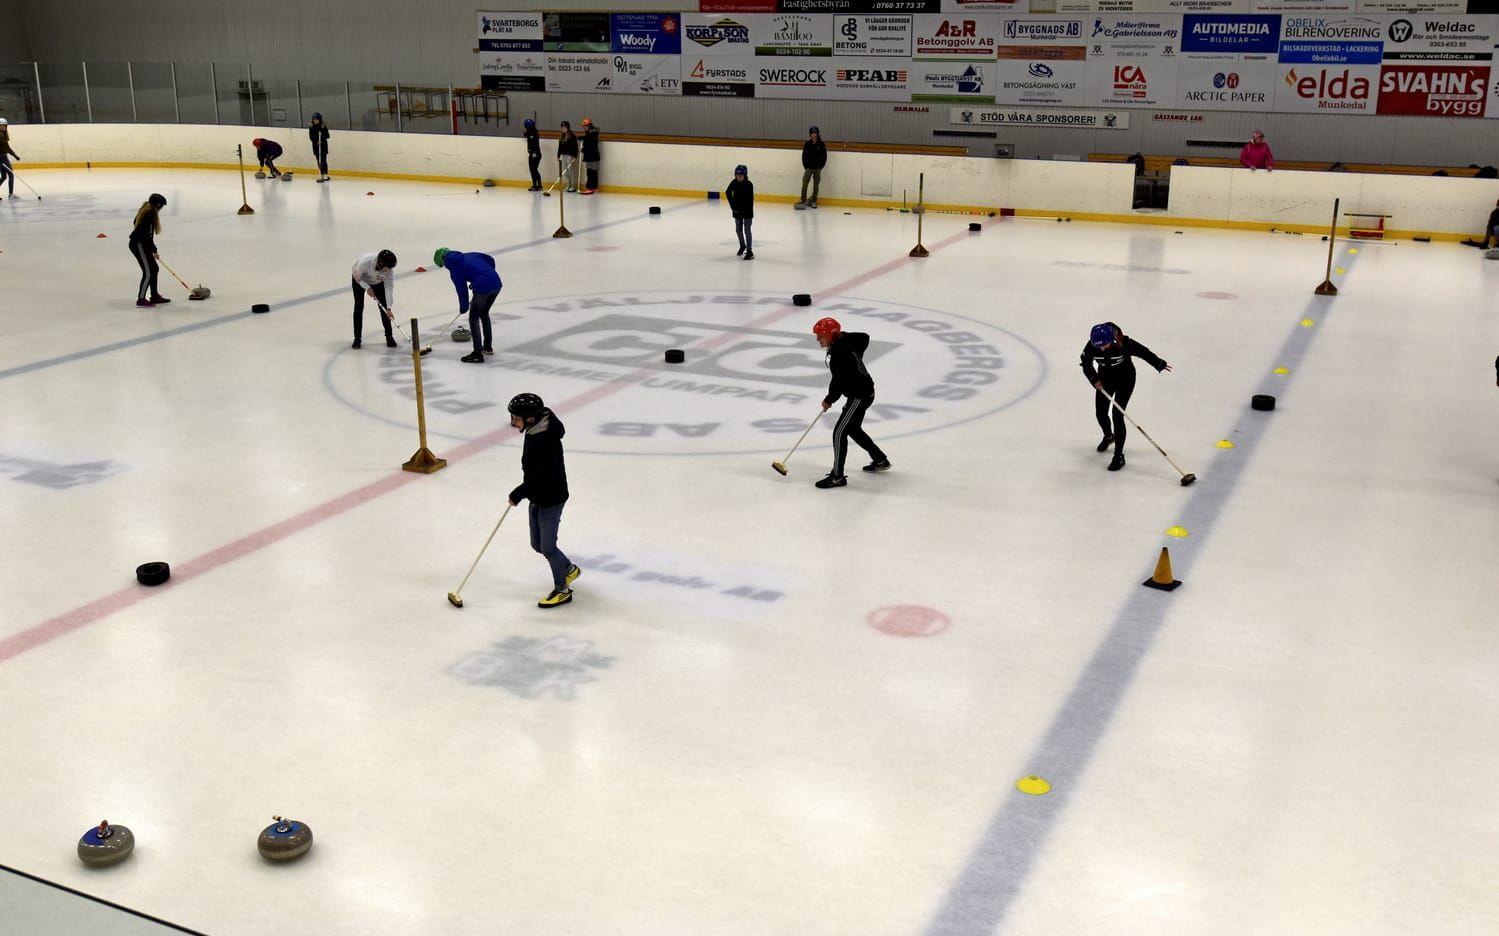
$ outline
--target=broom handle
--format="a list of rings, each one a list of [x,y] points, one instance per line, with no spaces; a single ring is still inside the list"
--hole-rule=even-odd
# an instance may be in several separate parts
[[[512,507],[507,501],[507,505],[481,550],[463,579],[456,593],[461,593],[463,588],[466,584],[497,532]]]
[[[165,262],[159,256],[155,257],[162,267],[168,270],[168,271],[183,287],[191,292],[192,288],[187,285]]]
[[[1187,474],[1174,461],[1155,441],[1127,412],[1124,408],[1119,405],[1113,396],[1106,391],[1098,391],[1104,394],[1111,404],[1136,430],[1140,432],[1175,469],[1181,474]]]

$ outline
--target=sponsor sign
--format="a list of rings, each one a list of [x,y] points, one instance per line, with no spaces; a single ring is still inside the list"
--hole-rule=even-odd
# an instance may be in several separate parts
[[[1279,77],[1279,67],[1273,55],[1190,55],[1185,55],[1178,64],[1177,87],[1177,106],[1184,109],[1231,110],[1267,112],[1273,109]]]
[[[909,57],[912,53],[912,17],[908,15],[838,15],[833,20],[833,55],[838,56],[882,56]]]
[[[542,91],[546,89],[547,68],[544,54],[540,52],[490,52],[482,51],[478,54],[482,89],[491,90],[528,91]]]
[[[776,0],[699,0],[698,7],[699,12],[704,14],[733,13],[773,13],[776,9]]]
[[[611,56],[613,67],[611,90],[616,93],[678,96],[681,92],[681,57],[673,55],[644,55],[616,54]]]
[[[762,56],[755,59],[756,88],[755,93],[756,98],[827,98],[832,79],[834,63],[830,59],[774,56]]]
[[[909,61],[899,61],[883,58],[838,58],[833,61],[831,97],[842,100],[891,101],[910,101]]]
[[[1289,112],[1311,112],[1361,114],[1372,114],[1376,112],[1380,78],[1378,66],[1347,64],[1322,65],[1298,63],[1280,63],[1280,81],[1275,98],[1275,110]]]
[[[605,54],[568,53],[548,53],[546,57],[547,77],[545,90],[557,92],[606,92],[612,90],[613,65],[611,55]]]
[[[1095,16],[1086,36],[1090,49],[1089,56],[1100,55],[1115,58],[1167,58],[1175,56],[1181,47],[1182,18],[1173,16]]]
[[[1280,15],[1188,15],[1183,17],[1182,53],[1251,53],[1275,55],[1278,51],[1281,29]]]
[[[1355,8],[1355,0],[1249,0],[1249,12],[1320,13],[1352,12]]]
[[[734,97],[753,97],[755,90],[756,66],[753,56],[729,57],[696,56],[682,58],[682,93],[686,96]]]
[[[936,12],[941,8],[940,0],[778,0],[776,9],[783,13],[841,14],[852,13],[909,13]]]
[[[828,16],[794,13],[792,14],[758,15],[749,17],[756,56],[832,56],[833,18]]]
[[[707,15],[684,13],[682,17],[682,55],[687,56],[713,57],[752,56],[754,47],[750,26],[751,19],[745,16]]]
[[[982,103],[993,103],[995,99],[995,62],[972,62],[912,61],[910,75],[912,102],[958,102],[966,100]]]
[[[477,32],[480,51],[539,52],[543,50],[542,14],[538,13],[481,12],[477,14]]]
[[[610,15],[611,41],[610,52],[640,55],[676,55],[681,53],[681,24],[677,13],[615,13]]]
[[[1035,9],[1036,0],[999,0],[941,0],[940,11],[944,13],[964,13],[982,11],[1026,12],[1027,8],[1032,12],[1042,12]]]
[[[995,96],[999,104],[1049,104],[1079,106],[1083,104],[1086,75],[1086,47],[1082,45],[1000,45],[997,52]]]
[[[544,47],[547,52],[607,52],[611,51],[610,36],[610,22],[608,13],[561,13],[549,12],[543,14]]]
[[[1033,0],[1031,7],[1032,13],[1053,13],[1076,14],[1080,13],[1137,14],[1228,13],[1247,10],[1248,0],[1048,0],[1049,5],[1054,2],[1054,8],[1037,9],[1037,0]]]
[[[1423,65],[1403,64],[1386,65],[1381,70],[1377,114],[1474,118],[1483,117],[1488,96],[1490,69],[1488,65]]]
[[[1000,39],[1003,44],[1047,44],[1080,45],[1085,39],[1083,19],[1075,17],[1026,16],[1022,17],[1005,17],[1001,19]]]
[[[1283,65],[1374,65],[1382,61],[1385,24],[1381,18],[1362,16],[1311,16],[1287,15],[1282,17],[1282,28],[1278,61]]]
[[[1416,13],[1463,13],[1468,7],[1466,0],[1357,0],[1356,8],[1359,12],[1403,14]]]
[[[1033,127],[1047,127],[1081,129],[1127,129],[1129,125],[1129,112],[1110,110],[1087,110],[1064,108],[1023,108],[955,106],[950,108],[950,123],[960,126]]]
[[[918,58],[957,61],[990,61],[994,59],[1000,18],[989,15],[936,14],[914,16],[913,29],[913,57]]]
[[[1411,15],[1392,17],[1385,20],[1383,54],[1384,61],[1421,61],[1430,63],[1492,60],[1495,36],[1495,18],[1491,16],[1467,16]]]
[[[1119,107],[1174,107],[1177,95],[1177,60],[1125,59],[1106,58],[1097,60],[1090,58],[1086,64],[1087,85],[1085,91],[1085,101],[1091,105],[1095,103]]]

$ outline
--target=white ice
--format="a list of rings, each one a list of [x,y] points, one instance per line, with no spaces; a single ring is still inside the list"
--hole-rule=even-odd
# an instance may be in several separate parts
[[[758,205],[754,262],[735,259],[732,221],[721,202],[602,195],[567,200],[568,240],[553,238],[559,201],[519,191],[352,179],[251,182],[249,218],[228,172],[33,171],[44,198],[0,204],[0,523],[0,862],[216,936],[257,933],[776,934],[1489,934],[1499,931],[1495,612],[1499,265],[1462,246],[1405,242],[1338,246],[1340,297],[1314,300],[1327,247],[1316,237],[928,214],[925,260],[907,260],[918,221],[900,212]],[[514,511],[453,609],[447,602],[519,478],[519,449],[503,403],[520,390],[539,392],[566,422],[570,487],[560,544],[584,568],[571,606],[539,610],[550,579]],[[829,466],[830,417],[793,456],[786,479],[770,470],[818,409],[824,372],[809,326],[823,314],[871,334],[879,415],[866,423],[895,470],[868,476],[854,447],[847,489],[814,489]],[[1125,471],[1109,474],[1077,356],[1093,323],[1111,319],[1174,365],[1162,376],[1143,366],[1130,413],[1199,482],[1189,489],[1138,432]],[[387,351],[367,309],[364,350],[351,351],[349,269],[357,255],[387,246],[401,257],[396,316],[421,319],[430,447],[452,463],[429,477],[399,471],[418,445],[407,350]],[[457,309],[446,275],[412,272],[440,246],[494,252],[503,280],[492,360],[471,366],[441,329]],[[161,257],[211,299],[196,303],[163,271],[166,307],[136,309],[131,214],[152,190],[167,195]],[[87,872],[72,854],[80,833],[103,818],[135,830],[138,853],[112,871]],[[254,840],[275,813],[307,820],[317,844],[297,866],[268,866]],[[1169,595],[1140,588],[1165,544],[1185,585]],[[173,582],[149,591],[132,574],[151,559],[173,564]],[[1035,773],[1054,784],[1047,797],[1025,797],[1014,782]],[[1275,413],[1251,412],[1253,392],[1278,395]],[[685,368],[660,364],[662,346],[686,348]]]

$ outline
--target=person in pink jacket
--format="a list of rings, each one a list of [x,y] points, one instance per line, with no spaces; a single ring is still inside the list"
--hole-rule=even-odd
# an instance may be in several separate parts
[[[1242,148],[1240,155],[1241,164],[1253,171],[1257,169],[1264,169],[1268,172],[1273,170],[1274,161],[1272,152],[1265,141],[1263,132],[1259,130],[1254,130],[1251,141]]]

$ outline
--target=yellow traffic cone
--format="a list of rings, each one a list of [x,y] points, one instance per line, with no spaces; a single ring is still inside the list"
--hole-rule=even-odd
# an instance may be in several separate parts
[[[1168,548],[1163,547],[1154,572],[1151,578],[1145,581],[1143,585],[1157,590],[1170,591],[1180,586],[1181,582],[1173,578]]]

